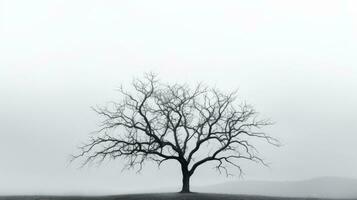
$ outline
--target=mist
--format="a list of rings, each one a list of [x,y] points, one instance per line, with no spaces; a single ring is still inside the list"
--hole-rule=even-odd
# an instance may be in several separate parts
[[[135,171],[122,171],[123,161],[118,160],[79,169],[80,163],[69,163],[70,155],[77,151],[77,146],[88,139],[89,133],[97,130],[100,120],[90,107],[107,103],[118,98],[117,88],[121,85],[129,85],[134,77],[140,78],[145,72],[155,72],[162,81],[172,83],[178,82],[193,85],[200,82],[228,91],[238,89],[239,99],[253,105],[265,117],[276,123],[266,131],[280,140],[284,146],[277,148],[262,144],[258,149],[269,164],[269,168],[254,164],[242,163],[245,180],[300,180],[326,176],[357,178],[356,135],[357,126],[355,119],[357,96],[357,62],[355,54],[357,50],[357,3],[353,1],[303,1],[289,2],[280,0],[247,2],[243,1],[146,1],[40,1],[1,0],[0,5],[0,117],[1,124],[0,138],[0,194],[109,194],[159,190],[163,188],[180,188],[180,169],[173,161],[157,169],[157,165],[148,163],[140,174]],[[225,178],[208,165],[192,177],[192,185],[200,186],[242,179],[238,176]]]

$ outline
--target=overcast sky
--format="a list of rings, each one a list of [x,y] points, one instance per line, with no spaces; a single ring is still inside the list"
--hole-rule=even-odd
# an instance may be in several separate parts
[[[63,0],[59,1],[35,0],[0,0],[0,187],[0,193],[99,193],[146,189],[180,185],[180,168],[174,163],[169,163],[160,170],[149,163],[140,175],[132,171],[121,171],[121,160],[78,170],[79,163],[68,165],[69,155],[76,151],[76,146],[87,139],[90,132],[96,130],[99,120],[89,107],[104,104],[119,95],[114,89],[120,85],[129,83],[134,76],[139,77],[145,72],[154,71],[166,82],[187,82],[191,84],[201,81],[228,91],[239,88],[240,98],[255,106],[262,116],[271,118],[277,124],[266,130],[273,136],[279,138],[284,145],[279,149],[261,145],[260,151],[270,164],[270,168],[253,165],[244,165],[245,179],[272,180],[292,180],[305,179],[321,176],[336,176],[357,178],[357,124],[356,120],[357,106],[357,2],[352,0],[246,1],[138,1],[134,0],[122,1]],[[227,179],[207,166],[193,176],[193,185],[199,185],[240,179],[238,176]]]

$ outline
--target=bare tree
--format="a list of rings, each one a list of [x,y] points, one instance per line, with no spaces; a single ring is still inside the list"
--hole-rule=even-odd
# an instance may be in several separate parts
[[[250,139],[259,138],[273,145],[278,145],[278,141],[260,130],[263,127],[271,124],[268,120],[257,120],[257,113],[251,106],[244,104],[235,106],[236,92],[226,94],[214,88],[210,88],[199,84],[193,89],[184,84],[165,84],[158,81],[154,74],[146,74],[143,80],[134,79],[132,92],[120,88],[122,99],[118,102],[111,102],[108,106],[92,108],[103,118],[100,128],[88,143],[80,147],[80,153],[72,157],[76,159],[80,157],[85,157],[84,165],[96,160],[100,162],[108,158],[114,159],[123,158],[128,161],[125,167],[130,168],[138,167],[139,172],[145,161],[154,161],[160,166],[164,161],[174,160],[180,164],[182,173],[182,192],[190,192],[190,178],[201,165],[210,162],[214,163],[217,170],[229,175],[230,166],[237,168],[241,174],[243,172],[237,160],[243,159],[265,164],[258,154]]]

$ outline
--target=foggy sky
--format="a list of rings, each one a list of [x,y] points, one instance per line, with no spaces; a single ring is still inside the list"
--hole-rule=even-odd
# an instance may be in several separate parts
[[[266,131],[280,139],[283,145],[280,149],[262,145],[259,151],[270,164],[270,168],[244,163],[245,179],[272,180],[297,180],[321,176],[336,176],[357,178],[356,114],[357,90],[357,3],[353,1],[286,1],[282,0],[266,1],[104,1],[90,1],[0,0],[0,193],[101,193],[140,190],[164,187],[179,187],[181,178],[179,168],[174,162],[165,164],[160,170],[148,163],[140,175],[132,171],[121,171],[123,161],[107,162],[102,165],[78,169],[79,163],[69,164],[69,156],[81,142],[85,142],[90,132],[96,130],[99,120],[89,106],[101,105],[118,97],[115,89],[121,84],[129,84],[133,77],[139,77],[145,72],[155,71],[164,82],[187,82],[191,84],[201,81],[228,91],[238,88],[241,99],[255,106],[262,115],[277,123]],[[192,184],[197,185],[234,180],[240,180],[238,176],[227,179],[209,167],[205,167],[192,177]]]

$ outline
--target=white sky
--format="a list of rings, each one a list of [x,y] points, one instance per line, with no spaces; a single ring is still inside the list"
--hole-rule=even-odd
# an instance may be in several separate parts
[[[265,116],[276,122],[275,126],[268,130],[272,135],[280,138],[284,146],[278,149],[262,146],[261,152],[271,164],[271,169],[247,164],[245,179],[276,180],[291,180],[325,176],[357,177],[357,137],[356,133],[357,93],[357,1],[330,0],[268,1],[116,1],[68,0],[54,1],[0,0],[0,189],[0,193],[28,193],[73,192],[87,193],[132,190],[180,185],[180,170],[173,162],[160,170],[150,165],[139,175],[134,172],[121,172],[120,161],[80,170],[76,169],[77,165],[68,165],[68,155],[76,151],[75,146],[86,140],[88,133],[96,129],[98,118],[88,107],[112,100],[118,94],[113,90],[122,83],[129,83],[133,76],[139,77],[145,72],[154,71],[165,81],[194,83],[200,81],[228,90],[239,88],[242,99],[254,105]],[[226,181],[225,176],[219,176],[208,166],[194,176],[192,182],[197,185]],[[237,176],[227,180],[238,180]]]

